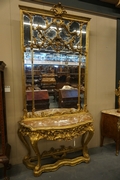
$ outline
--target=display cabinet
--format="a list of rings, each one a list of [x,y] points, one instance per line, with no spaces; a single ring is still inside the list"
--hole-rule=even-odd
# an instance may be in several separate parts
[[[4,85],[4,72],[5,64],[4,62],[0,61],[0,155],[4,155],[5,153],[5,148],[7,141],[7,137],[6,122],[5,107],[5,100]]]
[[[3,61],[0,61],[0,164],[1,162],[4,166],[4,176],[7,180],[6,173],[6,171],[9,166],[9,159],[11,146],[8,144],[7,139],[7,134],[6,119],[6,112],[5,99],[4,84],[4,69],[6,65]]]

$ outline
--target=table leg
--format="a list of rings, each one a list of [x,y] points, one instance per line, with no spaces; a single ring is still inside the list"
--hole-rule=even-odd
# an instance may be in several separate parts
[[[25,146],[28,152],[26,156],[24,157],[23,161],[29,159],[30,159],[31,155],[31,150],[29,144],[26,139],[22,132],[22,129],[20,127],[18,130],[18,135],[20,139]]]
[[[105,136],[101,135],[101,138],[100,147],[104,146],[103,145],[104,137]]]
[[[41,166],[41,158],[40,153],[38,147],[38,140],[35,140],[37,139],[33,136],[30,137],[30,142],[33,149],[37,157],[38,162],[37,163],[37,164],[34,169],[34,173],[35,175],[40,168]]]
[[[87,146],[89,142],[93,136],[94,132],[92,128],[90,128],[87,132],[82,135],[81,144],[82,142],[83,152],[83,157],[88,158],[89,157],[88,150]]]
[[[117,140],[116,143],[116,156],[118,156],[119,152],[119,140]]]

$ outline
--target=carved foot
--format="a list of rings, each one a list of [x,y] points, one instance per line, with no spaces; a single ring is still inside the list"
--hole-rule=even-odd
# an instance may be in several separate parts
[[[24,160],[29,160],[30,158],[29,154],[28,156],[27,154],[24,158]]]
[[[37,165],[36,165],[34,170],[36,171],[40,170],[40,168],[39,164]]]
[[[88,158],[89,158],[88,150],[87,147],[84,147],[83,150],[83,157]]]
[[[120,151],[116,151],[116,156],[118,156],[119,152]]]

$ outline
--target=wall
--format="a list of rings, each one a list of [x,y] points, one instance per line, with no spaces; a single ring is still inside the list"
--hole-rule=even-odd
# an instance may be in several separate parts
[[[89,144],[89,147],[96,147],[100,145],[100,114],[101,110],[105,109],[114,108],[115,102],[115,77],[116,69],[115,71],[116,63],[116,20],[76,12],[75,14],[85,16],[91,18],[90,25],[90,30],[89,53],[88,76],[88,92],[87,90],[88,98],[88,109],[93,116],[94,121],[95,133],[93,138]],[[1,23],[0,32],[0,60],[5,62],[7,66],[5,70],[5,86],[10,85],[10,92],[6,94],[6,106],[7,120],[8,140],[12,147],[11,156],[11,163],[14,164],[21,163],[23,157],[26,153],[25,149],[18,137],[17,132],[18,126],[18,122],[22,114],[23,107],[22,96],[22,65],[21,61],[20,28],[20,16],[19,9],[18,5],[26,5],[44,9],[48,7],[21,2],[18,0],[0,0],[0,25]],[[42,141],[41,147],[42,145],[41,151],[44,150],[49,149],[51,142]]]

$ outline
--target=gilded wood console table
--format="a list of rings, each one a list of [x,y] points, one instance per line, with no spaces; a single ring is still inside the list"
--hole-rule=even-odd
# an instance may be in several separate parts
[[[90,157],[88,153],[88,149],[87,146],[92,137],[94,132],[93,123],[93,119],[90,113],[86,111],[77,111],[79,110],[73,108],[69,109],[61,108],[62,109],[57,108],[59,109],[52,109],[41,111],[36,112],[36,114],[31,119],[31,114],[29,113],[27,114],[27,118],[23,119],[19,122],[20,126],[18,130],[18,134],[21,140],[25,146],[27,150],[27,155],[24,157],[23,162],[27,167],[33,170],[35,176],[39,176],[42,172],[54,171],[58,169],[60,167],[64,165],[68,165],[73,166],[82,162],[86,162],[86,163],[90,161]],[[38,141],[42,139],[57,141],[58,140],[71,140],[74,138],[79,137],[77,136],[81,136],[81,143],[82,155],[78,157],[71,159],[66,158],[67,148],[62,148],[58,151],[59,150],[55,151],[53,147],[47,154],[46,150],[45,153],[41,154],[40,153],[38,146]],[[56,162],[52,164],[42,165],[41,160],[44,155],[50,155],[53,157],[57,157],[57,161]],[[33,163],[33,159],[31,151],[33,149],[36,155],[37,164]]]

